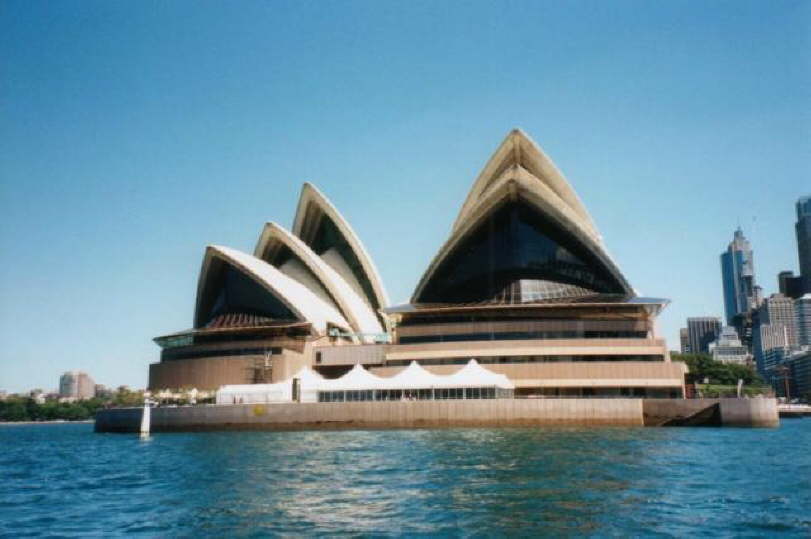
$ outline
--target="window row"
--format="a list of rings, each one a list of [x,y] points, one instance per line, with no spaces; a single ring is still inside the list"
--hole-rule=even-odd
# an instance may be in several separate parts
[[[318,402],[345,402],[368,401],[401,401],[434,400],[481,399],[512,398],[514,390],[491,387],[473,387],[469,388],[430,388],[402,390],[398,389],[384,390],[357,390],[335,391],[318,391]]]

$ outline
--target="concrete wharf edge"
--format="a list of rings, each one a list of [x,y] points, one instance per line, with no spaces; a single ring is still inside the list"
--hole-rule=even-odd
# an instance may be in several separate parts
[[[318,403],[285,403],[187,406],[153,408],[151,412],[152,432],[243,430],[377,429],[400,428],[546,426],[658,426],[672,420],[681,420],[712,409],[722,426],[755,427],[775,427],[779,425],[776,399],[593,399],[517,399]],[[118,408],[98,411],[94,428],[98,432],[139,432],[142,408]]]

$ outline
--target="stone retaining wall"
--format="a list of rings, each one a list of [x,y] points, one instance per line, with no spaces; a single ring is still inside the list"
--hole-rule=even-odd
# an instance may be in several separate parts
[[[720,402],[723,424],[739,426],[778,426],[778,421],[775,399],[497,399],[493,400],[456,400],[438,401],[251,404],[153,408],[151,416],[152,431],[159,432],[201,430],[259,430],[402,428],[417,428],[463,426],[621,426],[659,425],[666,419],[687,416]],[[96,415],[96,432],[136,432],[140,429],[141,408],[103,410]]]

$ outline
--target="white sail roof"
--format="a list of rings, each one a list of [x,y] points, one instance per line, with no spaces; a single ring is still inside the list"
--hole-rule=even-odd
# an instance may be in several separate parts
[[[293,225],[292,233],[309,246],[313,240],[312,234],[321,218],[325,216],[335,225],[337,231],[352,253],[360,267],[351,268],[350,261],[333,249],[317,253],[349,283],[355,286],[360,295],[366,300],[375,312],[389,304],[388,297],[376,267],[361,241],[348,222],[326,196],[310,183],[306,181],[303,185]],[[361,285],[360,280],[368,280],[370,289],[365,288]],[[381,322],[385,322],[384,317],[380,315]]]
[[[217,292],[207,286],[211,266],[210,261],[214,258],[218,258],[239,269],[287,306],[300,320],[310,322],[317,331],[325,333],[329,324],[348,330],[351,324],[332,306],[327,304],[306,287],[266,262],[246,253],[231,248],[220,246],[208,246],[198,288],[198,311],[202,302],[203,296]],[[199,312],[194,319],[199,320]]]
[[[317,295],[324,289],[330,297],[330,303],[340,310],[350,324],[353,331],[364,335],[362,340],[366,342],[374,342],[374,336],[383,332],[380,322],[368,303],[361,298],[339,273],[313,251],[299,238],[295,236],[280,225],[271,222],[266,224],[255,249],[255,256],[272,264],[273,250],[283,246],[287,247],[290,251],[311,274],[316,281],[311,283],[298,279]],[[282,272],[287,274],[284,267],[278,267]]]
[[[513,130],[498,149],[472,187],[453,226],[451,233],[434,257],[419,282],[411,298],[411,303],[432,302],[423,298],[425,290],[431,288],[433,279],[444,263],[460,250],[471,237],[487,223],[490,216],[507,202],[520,201],[528,205],[539,215],[545,216],[554,226],[573,238],[576,243],[595,260],[593,265],[609,276],[617,288],[632,296],[633,290],[607,251],[602,239],[591,218],[577,195],[551,161],[527,135],[519,130]]]

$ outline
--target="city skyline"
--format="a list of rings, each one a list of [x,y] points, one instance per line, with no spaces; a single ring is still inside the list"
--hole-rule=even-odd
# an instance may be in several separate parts
[[[670,298],[658,325],[671,350],[679,349],[679,330],[687,316],[724,316],[718,254],[737,225],[742,227],[756,255],[756,278],[767,296],[777,291],[778,272],[798,269],[794,204],[807,193],[809,120],[807,33],[808,4],[784,2],[768,10],[756,3],[735,4],[735,17],[729,17],[730,6],[650,6],[621,2],[610,8],[519,5],[504,12],[494,5],[474,4],[461,23],[452,9],[405,8],[407,24],[393,14],[370,13],[364,4],[291,13],[282,6],[247,5],[243,11],[224,14],[209,6],[190,14],[183,3],[151,11],[100,3],[92,13],[55,5],[47,18],[26,3],[9,3],[2,18],[8,77],[0,81],[6,109],[0,132],[7,146],[0,162],[4,224],[0,242],[5,261],[2,277],[0,388],[12,392],[51,386],[64,370],[85,370],[104,385],[145,387],[147,366],[160,355],[151,338],[170,328],[191,327],[195,286],[187,276],[196,272],[209,241],[252,252],[254,230],[268,221],[290,222],[289,204],[304,181],[314,181],[348,216],[376,263],[394,304],[404,302],[452,225],[456,206],[491,148],[507,130],[518,126],[532,133],[583,198],[615,259],[642,294]],[[221,48],[183,31],[193,23],[217,34]],[[337,31],[347,29],[382,40],[375,51]],[[303,16],[313,20],[312,34],[296,35],[284,27]],[[301,43],[289,58],[274,52],[285,42]],[[439,40],[429,51],[418,48],[421,39]]]

